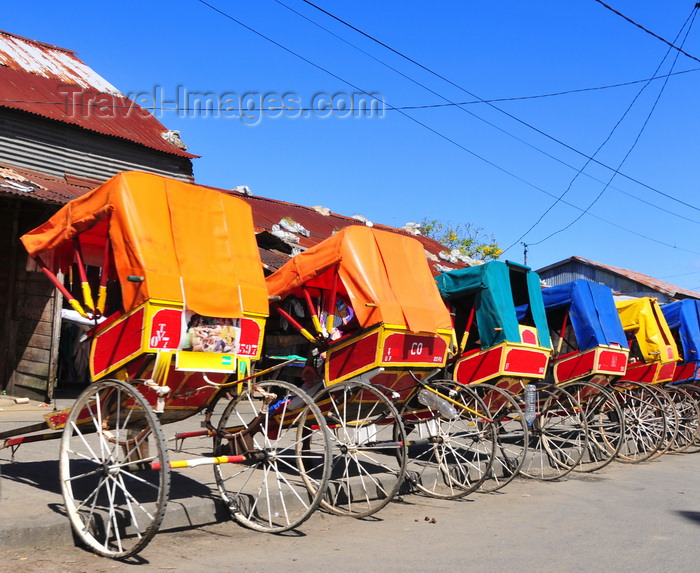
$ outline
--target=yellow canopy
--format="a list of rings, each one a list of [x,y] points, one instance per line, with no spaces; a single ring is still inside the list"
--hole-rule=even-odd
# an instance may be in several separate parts
[[[244,311],[268,316],[267,291],[255,238],[250,205],[239,199],[214,190],[146,173],[125,172],[115,176],[89,193],[68,203],[45,223],[20,238],[30,255],[39,255],[53,271],[64,270],[73,262],[73,237],[79,235],[86,264],[102,266],[106,241],[110,242],[117,276],[120,282],[124,309],[129,311],[150,298],[184,304],[200,315],[229,318],[240,318]],[[130,275],[145,277],[142,283],[127,280]]]
[[[381,322],[391,325],[404,326],[414,332],[436,333],[438,329],[452,329],[451,319],[430,271],[421,242],[410,237],[391,232],[356,225],[347,227],[315,246],[297,255],[267,278],[268,294],[284,298],[302,286],[331,290],[336,265],[338,269],[338,294],[347,296],[360,323],[364,327]]]
[[[646,362],[660,362],[664,363],[677,361],[679,357],[678,350],[670,330],[656,299],[651,297],[641,297],[643,298],[616,301],[616,305],[624,331],[634,335]]]

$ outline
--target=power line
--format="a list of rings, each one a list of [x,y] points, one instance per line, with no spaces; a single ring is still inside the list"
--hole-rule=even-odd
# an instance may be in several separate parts
[[[679,274],[663,276],[658,278],[664,280],[662,279],[674,278],[692,275],[700,273],[700,271],[694,271],[692,272]]]
[[[614,89],[666,78],[666,77],[698,72],[700,68],[691,69],[659,75],[653,77],[625,82],[539,94],[485,99],[475,99],[458,102],[448,101],[444,103],[394,106],[388,111],[434,109],[447,108],[488,103],[523,101],[534,99],[541,99],[609,89]],[[123,109],[135,111],[139,108],[152,112],[195,112],[201,109],[197,107],[173,107],[149,106],[138,104],[138,108],[131,104],[118,105],[113,101],[124,99],[130,100],[129,94],[106,94],[95,92],[86,93],[85,99],[91,99],[106,96],[110,97],[114,100],[108,104],[103,101],[76,102],[40,100],[10,99],[0,99],[0,103],[59,105],[74,107]],[[310,19],[287,6],[278,0],[274,0],[335,37],[407,79],[433,93],[442,99],[447,99],[443,96],[392,67]],[[280,107],[247,107],[245,111],[278,111]],[[317,111],[313,108],[293,108],[299,111]],[[331,111],[343,111],[338,108]]]
[[[555,195],[522,178],[493,162],[477,154],[463,145],[424,123],[409,115],[405,111],[395,108],[385,101],[384,102],[389,108],[397,111],[403,116],[426,129],[432,133],[498,170],[512,177],[518,181],[551,197],[557,198]],[[345,79],[306,58],[240,21],[229,14],[213,6],[204,0],[197,0],[202,4],[251,32],[303,61],[335,78],[356,90],[371,97],[376,97]],[[589,214],[591,216],[625,231],[665,246],[700,255],[700,252],[683,249],[667,243],[651,238],[595,215]],[[563,201],[563,203],[580,210],[576,205]]]
[[[598,202],[610,185],[615,176],[636,146],[656,107],[664,91],[668,81],[667,76],[650,110],[633,143],[618,165],[615,171],[600,192],[580,214],[568,224],[558,230],[551,233],[539,241],[531,244],[536,245],[543,243],[552,237],[568,229],[578,221]],[[594,157],[607,143],[634,105],[643,91],[651,84],[649,82],[641,88],[618,121],[605,139],[593,154]],[[517,244],[541,222],[545,215],[549,213],[560,200],[557,200],[544,212],[532,226],[511,245],[503,251],[505,252]],[[693,23],[697,8],[694,8],[684,23],[676,37],[680,37],[683,29],[688,28],[682,42],[685,43]],[[560,198],[564,197],[569,191],[577,178],[590,162],[587,162],[574,177]],[[672,49],[669,48],[659,64],[653,75],[657,74]],[[678,51],[671,66],[671,71],[676,63],[679,56]]]
[[[330,12],[308,0],[301,0],[303,2],[363,36],[413,64],[425,71],[477,99],[490,107],[545,137],[557,143],[591,161],[613,172],[615,169],[584,153],[570,145],[552,136],[538,128],[524,121],[463,87],[383,42]],[[700,212],[700,207],[695,206],[674,197],[623,173],[616,173],[620,176],[641,186],[692,209]]]
[[[672,49],[700,63],[700,59],[685,51],[681,48],[672,43],[640,24],[625,15],[612,7],[601,0],[595,0],[595,1],[622,18],[645,32],[666,44]],[[698,4],[696,4],[694,9],[698,9]]]
[[[230,20],[238,24],[252,33],[262,38],[292,55],[299,58],[303,61],[335,78],[356,90],[373,98],[378,99],[374,95],[337,75],[330,71],[295,52],[238,20],[229,14],[213,6],[204,0],[197,0],[201,3]],[[519,181],[543,192],[547,192],[504,168],[479,155],[466,147],[424,123],[409,115],[402,110],[394,107],[384,101],[383,103],[391,109],[395,110],[408,119],[428,130],[434,134],[493,167],[509,175]]]
[[[674,72],[649,78],[599,86],[588,87],[541,94],[497,98],[479,99],[475,99],[462,102],[451,102],[439,104],[432,104],[409,106],[402,106],[402,109],[426,109],[467,105],[521,101],[563,96],[573,94],[632,86],[633,85],[666,78],[667,76],[680,75],[688,73],[700,71],[700,68],[692,68],[692,69]],[[274,0],[280,4],[279,0]]]
[[[364,50],[296,10],[280,0],[273,0],[278,4],[347,45],[420,87],[446,101],[448,103],[423,106],[403,106],[393,108],[406,110],[434,108],[439,107],[457,107],[480,121],[537,151],[549,158],[571,169],[580,173],[579,169],[568,163],[477,115],[461,107],[470,104],[498,101],[512,101],[542,97],[549,97],[545,95],[539,96],[526,96],[518,98],[501,98],[497,100],[473,100],[469,102],[456,103],[441,94],[404,73]],[[637,196],[613,187],[617,191],[658,210],[693,223],[700,224],[700,222],[685,216],[673,212],[665,208],[645,200]],[[605,88],[586,88],[579,90],[571,90],[567,92],[559,92],[560,95]],[[584,172],[584,176],[604,185],[604,182]],[[635,81],[617,85],[619,86],[636,84],[640,81]],[[647,83],[657,78],[650,78],[643,81]],[[666,76],[657,76],[661,78]]]

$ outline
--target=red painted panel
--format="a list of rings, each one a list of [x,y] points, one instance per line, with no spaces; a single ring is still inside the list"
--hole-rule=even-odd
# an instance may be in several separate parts
[[[562,383],[566,381],[579,378],[593,371],[594,365],[595,350],[591,350],[583,353],[576,353],[573,355],[568,355],[557,360],[554,366],[555,378],[558,382]]]
[[[105,330],[96,335],[93,344],[94,348],[92,369],[96,378],[111,366],[139,352],[141,348],[142,338],[145,327],[144,322],[145,310],[141,308],[123,320],[112,325]]]
[[[628,364],[626,372],[622,377],[621,380],[626,381],[632,381],[636,382],[649,383],[653,382],[657,371],[658,364],[648,364],[641,362],[637,362]]]
[[[169,349],[173,350],[178,348],[182,329],[182,310],[164,308],[166,309],[161,309],[154,313],[151,323],[150,343],[150,347],[154,349]]]
[[[376,362],[376,355],[379,337],[378,332],[375,332],[367,336],[359,339],[342,348],[336,349],[329,349],[328,354],[328,373],[330,381],[334,380],[369,366]]]
[[[505,376],[495,380],[491,382],[495,386],[504,390],[511,394],[520,394],[523,390],[524,385],[523,382],[527,383],[527,381],[520,378],[516,378]]]
[[[241,335],[238,355],[244,357],[255,357],[258,353],[258,347],[260,343],[261,327],[254,319],[244,318],[241,321]]]
[[[425,336],[403,333],[392,333],[385,338],[382,362],[391,364],[396,363],[423,363],[430,366],[436,363],[442,363],[444,359],[447,346],[445,340],[436,336]]]
[[[500,373],[500,366],[503,347],[499,346],[483,352],[480,351],[475,354],[467,355],[456,363],[454,374],[454,379],[462,383],[468,384],[476,380],[484,380],[494,377]]]
[[[544,375],[548,360],[548,355],[544,352],[525,349],[513,348],[508,350],[504,368],[504,372],[516,374],[530,375],[539,377]]]
[[[483,393],[482,398],[490,414],[494,414],[500,411],[503,415],[507,415],[510,409],[506,407],[505,411],[501,411],[503,407],[507,402],[507,398],[505,398],[503,394],[495,390],[494,390]],[[522,388],[519,384],[516,393]]]
[[[203,378],[200,372],[175,371],[175,365],[173,360],[169,370],[167,384],[171,390],[166,397],[165,409],[198,410],[209,402],[218,390],[215,386],[208,384]],[[151,405],[155,405],[157,401],[157,395],[154,389],[143,385],[138,388]],[[213,373],[206,373],[209,381],[215,383],[224,383],[228,374]],[[152,369],[145,374],[152,375]],[[172,420],[172,414],[167,417]],[[186,417],[183,412],[181,417]]]
[[[521,339],[523,343],[528,344],[537,345],[537,335],[535,330],[527,328],[524,328],[521,332]]]
[[[675,372],[676,363],[674,362],[664,364],[660,367],[656,382],[668,382],[672,380]]]
[[[700,379],[700,362],[691,362],[689,363],[677,363],[674,373],[673,380],[674,382],[683,381],[690,381]]]
[[[602,350],[599,355],[598,370],[609,372],[616,372],[620,374],[624,374],[627,367],[627,353],[611,350]]]
[[[398,400],[399,403],[405,400],[416,385],[415,381],[408,372],[400,371],[385,371],[378,374],[371,379],[371,383],[385,387],[399,393],[400,397]],[[414,372],[419,379],[422,379],[424,372]]]

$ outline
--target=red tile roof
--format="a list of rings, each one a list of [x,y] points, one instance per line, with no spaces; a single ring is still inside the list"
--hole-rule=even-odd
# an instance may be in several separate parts
[[[81,61],[73,51],[28,39],[0,31],[0,106],[24,111],[100,133],[128,140],[162,152],[189,158],[196,157],[162,136],[169,131],[156,118],[120,93],[117,89]]]

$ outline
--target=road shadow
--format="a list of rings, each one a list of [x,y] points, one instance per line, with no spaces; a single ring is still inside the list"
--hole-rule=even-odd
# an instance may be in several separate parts
[[[0,479],[5,480],[46,492],[61,495],[59,476],[59,464],[57,460],[46,460],[42,461],[5,463],[0,465]],[[196,497],[216,499],[210,487],[188,477],[183,473],[172,471],[171,476],[170,500]]]
[[[700,524],[700,511],[677,511],[676,513],[682,517],[690,521],[696,522],[696,523]]]

